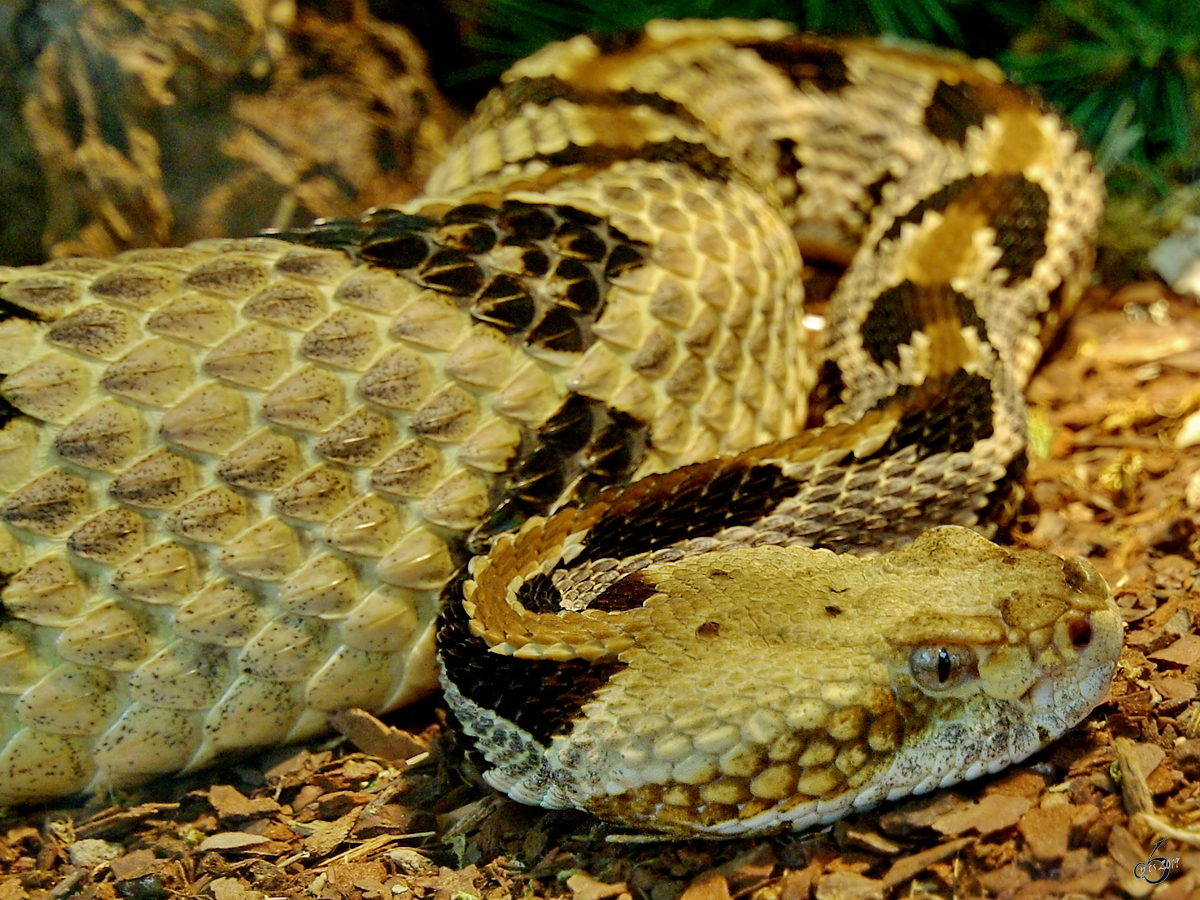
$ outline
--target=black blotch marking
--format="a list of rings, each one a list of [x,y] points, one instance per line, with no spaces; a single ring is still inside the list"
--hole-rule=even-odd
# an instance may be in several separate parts
[[[685,166],[702,178],[728,182],[734,171],[731,160],[717,154],[710,148],[702,144],[673,138],[666,141],[641,145],[636,147],[592,145],[586,147],[574,145],[554,153],[533,155],[528,159],[543,161],[551,166],[585,165],[604,169],[620,161],[635,160],[676,163]]]
[[[515,528],[531,515],[545,514],[562,500],[573,499],[587,503],[611,485],[626,484],[645,456],[649,445],[648,425],[625,413],[611,409],[599,401],[571,392],[556,412],[535,432],[526,436],[506,475],[494,482],[491,491],[493,512],[470,538],[469,545],[482,551],[490,535]],[[563,495],[568,486],[573,486],[569,498]]]
[[[43,10],[35,3],[13,4],[20,7],[13,20],[11,27],[12,41],[17,51],[18,59],[22,70],[32,69],[43,49],[54,37],[56,29],[42,14]]]
[[[870,309],[861,329],[863,347],[877,364],[881,365],[887,360],[899,366],[899,346],[912,342],[913,335],[929,326],[944,310],[939,309],[945,302],[944,297],[948,297],[961,326],[973,326],[981,340],[987,340],[987,331],[970,298],[955,290],[942,286],[934,288],[917,286],[908,280],[880,294]]]
[[[588,608],[610,612],[619,612],[639,608],[644,604],[645,600],[659,592],[658,588],[644,579],[640,573],[633,573],[612,584],[588,604]]]
[[[484,204],[463,204],[453,208],[446,213],[440,221],[441,225],[487,223],[494,221],[498,215],[498,209]]]
[[[825,358],[819,366],[816,382],[809,396],[806,427],[810,429],[820,427],[824,422],[824,416],[831,409],[841,403],[846,386],[842,372],[835,360]]]
[[[575,493],[582,501],[589,501],[610,485],[627,483],[646,455],[649,445],[649,429],[647,424],[626,413],[605,407],[605,414],[601,423],[594,428],[592,437],[587,446],[580,451],[580,478]]]
[[[921,330],[928,324],[915,303],[919,290],[908,280],[883,292],[877,297],[861,327],[861,336],[864,349],[879,366],[887,360],[898,366],[900,361],[899,346],[910,342],[913,334]]]
[[[532,324],[536,311],[535,301],[521,282],[509,274],[499,274],[489,283],[472,306],[471,312],[474,317],[498,328],[507,335],[523,331]]]
[[[551,213],[542,207],[509,201],[502,206],[498,222],[500,228],[512,234],[505,238],[505,243],[522,242],[546,239],[554,233],[555,221]]]
[[[504,503],[518,502],[528,506],[530,514],[547,509],[558,499],[567,483],[564,467],[565,461],[559,453],[550,447],[540,446],[535,450],[523,456],[510,469],[510,473],[506,479],[508,497]]]
[[[875,207],[881,205],[883,198],[883,192],[886,185],[895,181],[897,177],[890,171],[886,171],[872,183],[865,188],[866,193],[870,200],[870,206]]]
[[[431,248],[420,235],[406,235],[397,238],[375,241],[362,247],[361,254],[365,260],[379,266],[395,269],[411,269],[421,264],[428,256]]]
[[[567,287],[563,301],[563,305],[574,311],[587,316],[594,316],[595,312],[599,305],[602,294],[600,287],[589,277],[573,282]]]
[[[637,509],[619,503],[603,514],[593,527],[583,549],[573,564],[603,558],[622,558],[638,553],[656,550],[695,536],[712,535],[725,528],[752,524],[796,491],[796,484],[775,465],[745,465],[723,461],[688,467],[686,476],[670,491],[651,492],[641,495]]]
[[[551,206],[557,216],[566,221],[578,223],[592,227],[598,227],[603,225],[605,220],[600,217],[580,209],[570,206]]]
[[[954,303],[960,324],[964,327],[973,327],[980,340],[988,340],[988,335],[984,321],[979,315],[974,303],[969,297],[951,288],[949,292],[950,297]]]
[[[438,630],[439,660],[445,675],[465,697],[523,729],[542,745],[548,745],[554,736],[569,733],[573,720],[579,717],[581,708],[626,664],[610,659],[593,664],[581,659],[562,662],[543,660],[523,660],[489,652],[486,641],[471,634],[466,613],[462,606],[462,585],[465,575],[461,574],[443,592]]]
[[[614,247],[610,253],[605,266],[604,275],[606,279],[610,281],[631,270],[641,266],[645,260],[645,256],[633,246],[623,243]]]
[[[495,245],[497,238],[495,230],[487,223],[445,223],[437,229],[436,236],[439,242],[444,246],[470,254],[477,254],[487,252]]]
[[[540,278],[546,275],[550,267],[550,258],[545,251],[537,247],[533,247],[526,250],[522,256],[522,265],[524,274],[528,277]]]
[[[750,42],[741,45],[753,51],[767,63],[777,68],[798,87],[814,86],[823,93],[835,93],[851,83],[842,53],[808,36],[796,33],[778,41]]]
[[[569,310],[564,307],[557,306],[550,309],[530,332],[526,340],[527,345],[551,351],[573,353],[582,352],[591,342],[590,337],[584,334],[580,326],[574,319]]]
[[[420,263],[432,249],[422,236],[438,225],[437,221],[427,217],[407,215],[393,209],[380,209],[371,212],[356,220],[346,219],[321,219],[310,226],[277,231],[267,229],[260,234],[302,245],[341,250],[355,260],[364,259],[389,268],[410,268]],[[416,260],[408,264],[409,257],[416,255]],[[414,239],[419,242],[416,246],[411,243]]]
[[[783,182],[782,199],[788,202],[794,201],[801,194],[801,188],[797,180],[797,176],[804,166],[796,156],[797,142],[790,138],[782,138],[775,141],[778,154],[777,169]]]
[[[555,267],[553,277],[565,282],[572,282],[591,277],[591,271],[585,263],[576,258],[561,258]]]
[[[484,274],[480,266],[460,250],[444,249],[435,253],[420,269],[420,280],[425,286],[458,296],[474,296],[484,284]]]
[[[941,140],[963,145],[969,128],[981,125],[988,112],[980,102],[977,92],[970,84],[962,83],[952,85],[940,80],[925,111],[924,122],[929,131]]]
[[[719,636],[721,628],[720,623],[713,621],[708,621],[700,625],[696,630],[696,634],[698,638],[707,639],[713,639]]]
[[[644,32],[642,28],[630,28],[602,33],[589,33],[589,36],[602,55],[610,55],[627,52],[636,48],[642,39]]]
[[[21,412],[5,399],[0,396],[0,427],[21,416]],[[0,377],[0,385],[4,382]]]
[[[561,608],[561,593],[554,584],[550,576],[544,573],[538,573],[525,581],[516,592],[517,599],[528,611],[536,613],[557,613]]]
[[[836,617],[843,614],[843,610],[839,607],[835,605],[828,605],[824,607],[824,611],[831,617]]]
[[[923,219],[926,212],[930,210],[941,212],[953,201],[979,180],[973,175],[951,183],[919,201],[905,214],[896,218],[883,236],[883,240],[894,240],[899,236],[902,225],[908,223],[919,224]]]
[[[903,384],[894,396],[880,401],[878,409],[916,397],[914,407],[903,414],[891,436],[871,458],[883,460],[911,447],[916,449],[919,460],[941,453],[970,452],[978,441],[990,437],[994,432],[992,383],[986,378],[959,369],[942,379],[928,381],[918,389]]]
[[[596,234],[592,227],[576,222],[567,222],[557,228],[553,238],[554,247],[566,257],[595,262],[601,261],[605,257],[606,247],[604,241]]]
[[[997,232],[995,243],[1002,252],[997,266],[1007,269],[1009,274],[1005,281],[1007,285],[1029,278],[1037,261],[1045,256],[1050,203],[1044,189],[1020,175],[1011,175],[1003,183],[1003,199],[998,200],[989,211],[989,223]]]
[[[398,271],[411,282],[454,297],[476,318],[543,350],[574,353],[584,351],[596,340],[590,325],[603,313],[611,280],[645,263],[644,243],[632,240],[602,218],[574,207],[508,201],[496,208],[476,203],[453,207],[439,221],[382,210],[366,215],[360,222],[325,221],[310,228],[281,233],[277,236],[305,245],[340,248],[353,258]],[[509,249],[506,254],[519,260],[520,273],[499,271],[487,254],[497,243]],[[536,282],[547,277],[553,280],[549,285]]]
[[[6,300],[0,299],[0,322],[15,318],[36,322],[46,321],[42,316],[35,312],[16,305]]]
[[[585,446],[592,435],[593,416],[589,401],[580,394],[570,394],[562,405],[540,428],[538,434],[544,444],[564,454],[569,454],[579,451]]]
[[[1009,270],[1005,283],[1009,286],[1030,276],[1037,261],[1045,255],[1049,210],[1049,197],[1041,187],[1017,173],[969,176],[952,183],[915,204],[909,212],[895,220],[884,235],[885,240],[898,238],[903,223],[921,223],[927,210],[942,212],[953,202],[971,203],[978,207],[996,233],[995,243],[1002,253],[996,266]]]
[[[1007,528],[1014,520],[1024,493],[1023,483],[1028,464],[1028,455],[1022,449],[1007,465],[1003,474],[997,481],[995,489],[989,498],[987,505],[977,513],[978,521],[994,523],[1001,529]]]
[[[517,110],[528,104],[544,106],[561,99],[581,106],[609,108],[644,106],[695,125],[700,122],[683,104],[656,93],[640,91],[632,88],[619,91],[588,91],[554,76],[540,76],[520,79],[504,87],[503,96],[509,110]]]

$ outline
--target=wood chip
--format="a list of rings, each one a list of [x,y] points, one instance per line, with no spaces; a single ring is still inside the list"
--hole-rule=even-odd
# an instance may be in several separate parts
[[[1031,800],[1022,797],[999,794],[990,794],[976,803],[968,804],[957,810],[940,816],[932,823],[932,827],[941,834],[954,835],[973,830],[984,835],[1005,829],[1015,825],[1020,818],[1032,805]]]
[[[280,807],[276,801],[268,797],[260,797],[252,800],[230,785],[213,785],[208,792],[209,801],[222,819],[249,818],[272,814],[279,811]]]
[[[124,881],[140,878],[155,873],[161,864],[153,851],[147,848],[141,848],[111,861],[110,868],[116,881]]]
[[[334,850],[347,838],[357,821],[361,813],[361,809],[354,809],[332,822],[314,822],[311,826],[313,830],[304,840],[303,848],[312,858],[320,858],[326,856]]]
[[[1074,807],[1068,804],[1060,804],[1055,806],[1031,809],[1021,817],[1017,828],[1028,843],[1035,859],[1048,862],[1060,859],[1067,853],[1072,822],[1075,812]]]
[[[583,872],[578,872],[571,875],[567,880],[567,887],[571,890],[575,900],[607,900],[611,898],[630,897],[629,889],[625,881],[611,884],[600,881]]]
[[[883,882],[869,878],[853,872],[835,872],[823,876],[816,881],[813,893],[816,900],[883,900],[886,887]]]
[[[223,832],[212,835],[201,842],[197,849],[202,852],[207,851],[218,851],[239,850],[263,844],[271,839],[258,835],[235,831],[233,832]]]
[[[1126,738],[1118,738],[1115,742],[1118,763],[1120,771],[1122,796],[1127,813],[1132,816],[1138,813],[1152,813],[1154,809],[1153,795],[1147,783],[1147,776],[1157,765],[1166,754],[1158,748],[1153,747],[1143,750],[1147,745],[1141,745]],[[1155,750],[1159,750],[1162,756],[1156,755]]]
[[[680,897],[680,900],[731,900],[732,896],[728,881],[724,876],[715,871],[710,871],[697,876],[688,886]]]
[[[1149,658],[1159,662],[1185,667],[1193,665],[1200,661],[1200,635],[1187,634],[1172,643],[1164,649],[1148,654]]]
[[[237,878],[232,877],[216,878],[208,884],[208,889],[215,900],[263,900],[265,895],[259,891],[247,889]]]
[[[885,886],[892,887],[908,880],[934,863],[952,856],[964,847],[974,842],[973,838],[958,838],[898,860],[892,864],[882,880]]]
[[[427,753],[430,747],[408,732],[387,725],[368,712],[355,708],[334,713],[329,716],[330,723],[359,749],[368,754],[396,763],[402,763]]]

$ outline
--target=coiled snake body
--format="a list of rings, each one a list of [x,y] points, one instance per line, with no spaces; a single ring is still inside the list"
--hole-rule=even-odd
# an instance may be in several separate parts
[[[813,824],[880,801],[997,770],[1061,735],[1103,698],[1120,644],[1120,623],[1104,582],[1083,562],[997,548],[979,536],[1001,518],[1024,463],[1022,390],[1047,336],[1075,303],[1088,276],[1102,190],[1072,134],[985,64],[794,34],[780,22],[652,22],[638,38],[604,43],[578,37],[520,62],[467,126],[417,202],[284,235],[2,270],[0,486],[4,622],[0,630],[0,803],[121,785],[322,730],[327,712],[351,706],[388,710],[434,689],[437,605],[441,680],[450,705],[491,766],[485,778],[521,801],[582,808],[642,828],[729,834]],[[825,343],[814,366],[803,364],[801,252],[850,264],[830,303]]]

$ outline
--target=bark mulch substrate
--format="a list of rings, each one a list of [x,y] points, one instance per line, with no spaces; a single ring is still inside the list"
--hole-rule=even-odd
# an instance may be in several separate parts
[[[155,900],[193,895],[223,900],[305,897],[350,900],[495,900],[510,898],[765,900],[908,897],[1190,897],[1200,890],[1200,702],[1200,636],[1193,632],[1200,606],[1200,310],[1146,284],[1092,293],[1065,341],[1031,387],[1034,445],[1029,495],[1014,532],[1015,542],[1088,557],[1111,582],[1128,624],[1126,647],[1109,699],[1079,728],[1023,765],[986,779],[859,815],[812,834],[727,842],[611,840],[609,830],[580,814],[545,813],[511,804],[462,781],[447,758],[460,758],[435,703],[402,713],[393,726],[348,713],[338,725],[347,738],[331,745],[287,750],[185,780],[167,780],[93,805],[20,811],[0,820],[0,900],[39,898]]]

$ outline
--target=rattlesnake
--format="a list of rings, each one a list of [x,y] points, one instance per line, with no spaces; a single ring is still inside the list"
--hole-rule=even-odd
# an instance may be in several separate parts
[[[1048,336],[1076,303],[1088,275],[1103,190],[1070,131],[985,64],[860,41],[830,41],[796,34],[780,22],[651,22],[639,36],[557,43],[516,65],[459,136],[422,196],[405,207],[284,234],[1,271],[0,392],[8,405],[0,446],[0,566],[6,574],[0,656],[0,803],[122,785],[323,730],[327,712],[351,706],[390,710],[435,688],[434,633],[439,594],[441,673],[447,700],[488,761],[487,779],[522,801],[581,806],[622,823],[684,832],[733,833],[812,824],[885,799],[976,776],[1022,758],[1074,725],[1104,696],[1120,644],[1120,622],[1104,582],[1086,563],[996,547],[963,527],[992,533],[1024,468],[1022,390]],[[814,366],[803,364],[801,252],[850,265],[830,302],[825,342]],[[893,552],[868,560],[830,551]]]

